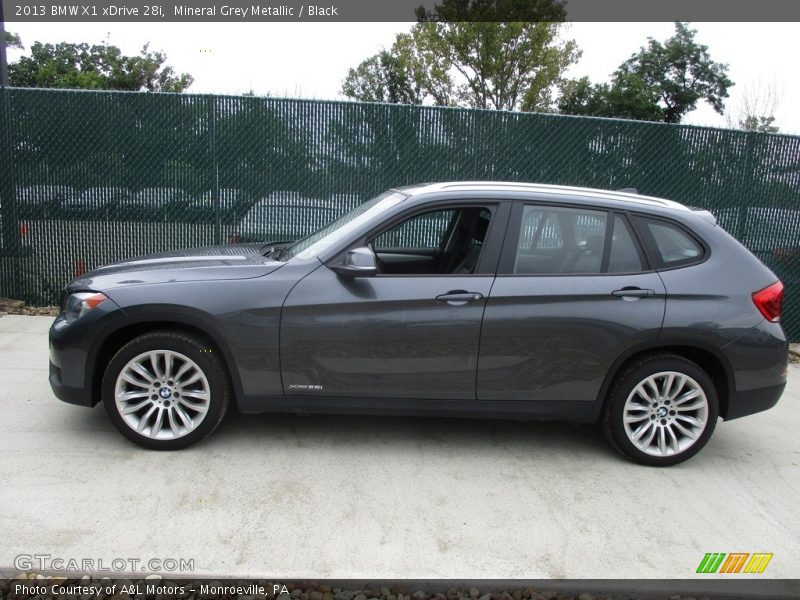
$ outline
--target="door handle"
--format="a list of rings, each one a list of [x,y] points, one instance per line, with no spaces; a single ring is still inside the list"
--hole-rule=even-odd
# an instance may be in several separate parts
[[[655,296],[655,291],[651,289],[644,289],[636,287],[627,287],[612,291],[612,295],[626,299],[637,299]]]
[[[484,297],[482,294],[475,292],[469,292],[458,290],[456,291],[452,291],[435,297],[435,299],[440,302],[446,302],[450,304],[458,305],[480,300]]]

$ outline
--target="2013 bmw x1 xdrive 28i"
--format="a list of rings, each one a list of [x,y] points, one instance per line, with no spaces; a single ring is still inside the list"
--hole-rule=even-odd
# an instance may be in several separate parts
[[[63,309],[50,330],[50,382],[58,398],[89,407],[102,400],[114,424],[126,437],[150,449],[179,449],[199,440],[216,428],[232,401],[245,413],[270,411],[450,415],[550,419],[600,423],[611,443],[625,456],[648,465],[672,465],[695,455],[710,438],[718,418],[733,419],[773,407],[786,386],[788,345],[779,322],[783,286],[771,271],[715,223],[714,216],[670,201],[617,192],[513,183],[440,183],[392,190],[368,201],[307,238],[292,243],[217,247],[160,254],[98,268],[68,284]]]

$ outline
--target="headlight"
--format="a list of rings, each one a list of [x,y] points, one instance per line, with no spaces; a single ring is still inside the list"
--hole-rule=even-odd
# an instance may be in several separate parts
[[[71,294],[67,296],[64,312],[65,318],[68,323],[72,323],[108,299],[104,294],[96,292],[81,292]]]

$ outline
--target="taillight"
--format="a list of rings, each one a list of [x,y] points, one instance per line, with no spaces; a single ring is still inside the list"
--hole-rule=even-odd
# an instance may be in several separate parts
[[[778,322],[781,315],[783,292],[784,286],[779,280],[773,284],[752,294],[753,302],[765,318],[772,322]]]

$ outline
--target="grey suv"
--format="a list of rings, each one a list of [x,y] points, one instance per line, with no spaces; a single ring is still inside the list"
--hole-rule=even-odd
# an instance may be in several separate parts
[[[709,440],[718,418],[734,419],[773,407],[785,389],[788,343],[779,323],[783,287],[773,273],[716,224],[712,214],[665,200],[628,193],[529,184],[464,182],[428,184],[391,190],[368,201],[308,237],[292,243],[212,247],[139,258],[96,269],[68,284],[62,311],[50,330],[50,382],[58,398],[89,407],[103,400],[111,419],[124,436],[150,449],[179,449],[199,440],[217,428],[232,401],[245,413],[269,412],[407,414],[568,420],[599,423],[611,443],[626,457],[648,465],[672,465],[695,455]]]

